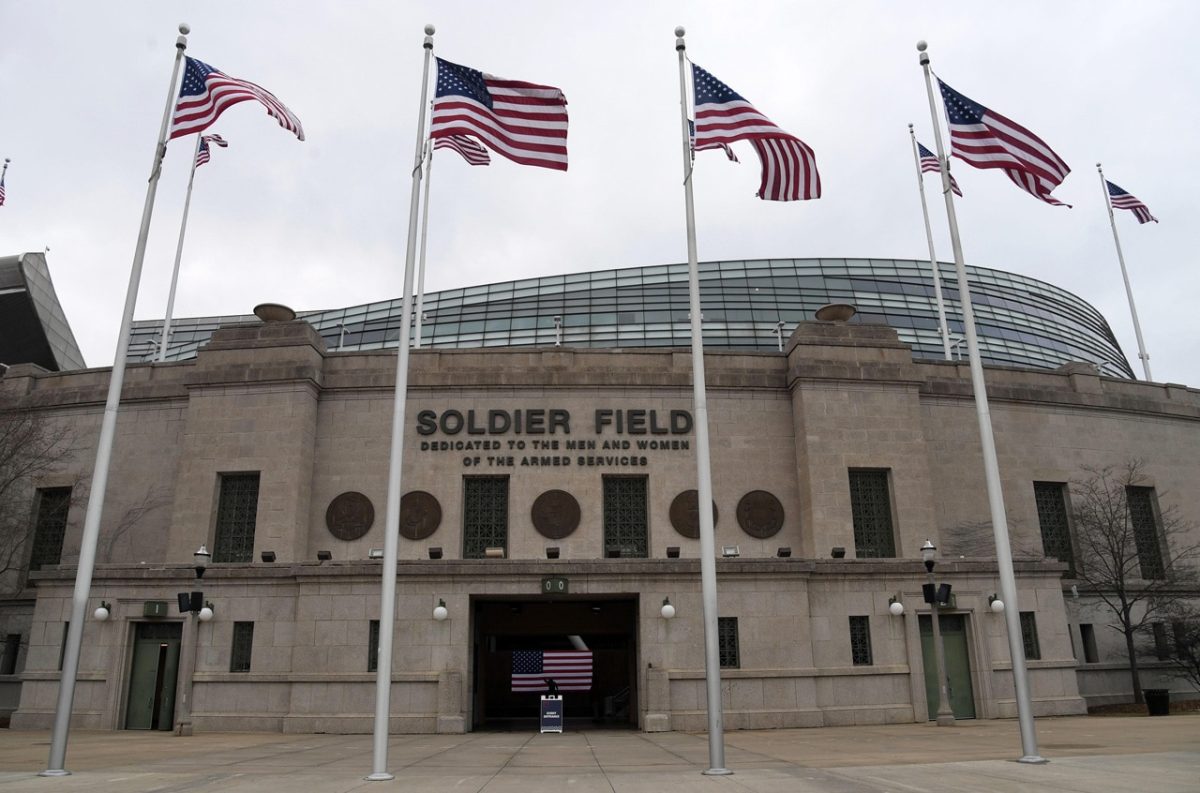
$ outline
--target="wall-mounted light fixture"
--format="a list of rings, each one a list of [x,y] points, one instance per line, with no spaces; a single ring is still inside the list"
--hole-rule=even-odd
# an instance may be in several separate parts
[[[778,548],[777,553],[777,558],[790,558],[792,554],[792,549],[786,546]]]
[[[722,547],[722,556],[725,558],[736,558],[740,556],[740,550],[738,545],[727,545]]]
[[[899,596],[893,596],[889,598],[889,605],[888,609],[890,614],[894,616],[899,616],[903,615],[905,610]]]
[[[384,556],[384,549],[380,548],[370,548],[368,551],[368,559],[382,559]]]
[[[835,559],[841,559],[845,557],[846,553],[845,547],[840,546],[836,546],[831,549],[831,557]]]
[[[505,558],[505,549],[502,547],[489,547],[485,549],[485,558]]]
[[[989,607],[993,613],[1002,613],[1005,608],[1005,603],[995,594],[993,594],[988,597]]]
[[[443,552],[442,547],[438,546],[433,546],[428,548],[428,555],[431,560],[437,560],[443,558]]]
[[[560,548],[557,546],[548,546],[545,550],[547,559],[558,559],[560,556]]]
[[[675,559],[680,558],[680,546],[667,546],[666,553],[667,557]]]
[[[441,622],[448,618],[448,610],[443,599],[439,597],[438,604],[433,611],[433,618],[437,621]]]
[[[274,563],[277,557],[275,552],[270,550],[265,550],[261,552],[261,558],[262,562],[267,563]]]
[[[111,608],[110,604],[102,600],[100,606],[94,611],[93,616],[96,621],[103,622],[108,620],[111,614]]]
[[[660,613],[663,619],[669,620],[674,618],[676,614],[676,610],[675,606],[671,604],[668,597],[664,597]]]
[[[201,622],[206,622],[212,620],[214,613],[213,603],[205,601],[204,606],[198,611],[197,616]]]
[[[323,562],[332,560],[332,555],[331,551],[327,550],[319,550],[317,553],[317,559]]]
[[[207,567],[211,559],[212,554],[207,549],[203,543],[198,550],[194,552],[193,556],[194,560],[194,567],[197,579],[202,578]]]

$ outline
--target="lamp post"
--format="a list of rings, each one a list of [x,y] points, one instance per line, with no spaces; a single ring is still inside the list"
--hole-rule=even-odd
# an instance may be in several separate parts
[[[940,630],[937,586],[933,574],[937,549],[928,538],[920,550],[927,573],[928,581],[926,588],[926,598],[930,605],[932,630],[932,639],[934,647],[935,663],[938,686],[938,700],[935,723],[939,726],[954,726],[955,718],[949,704],[948,682],[946,676],[944,650]],[[950,587],[946,587],[947,595]]]
[[[180,611],[190,613],[192,618],[185,623],[184,651],[180,655],[184,667],[179,677],[178,707],[175,729],[176,735],[189,736],[193,734],[191,715],[192,691],[198,645],[198,622],[206,622],[211,620],[214,614],[212,604],[206,601],[201,591],[178,593]],[[211,554],[203,543],[193,555],[193,567],[197,580],[201,580],[211,559]]]

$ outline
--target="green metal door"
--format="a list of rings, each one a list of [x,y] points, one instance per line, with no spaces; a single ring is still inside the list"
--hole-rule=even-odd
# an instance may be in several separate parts
[[[956,719],[975,719],[975,713],[965,620],[963,615],[943,615],[938,619],[944,650],[951,709]],[[938,693],[931,621],[928,615],[921,615],[919,619],[929,719],[933,720],[936,716]]]
[[[136,623],[135,637],[128,693],[125,729],[169,730],[173,728],[174,701],[182,630],[182,623]]]

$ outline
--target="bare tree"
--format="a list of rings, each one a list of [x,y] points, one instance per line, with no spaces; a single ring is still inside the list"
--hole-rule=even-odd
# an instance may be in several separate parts
[[[1088,477],[1070,485],[1078,563],[1076,575],[1116,618],[1112,626],[1124,636],[1135,702],[1143,703],[1135,639],[1151,623],[1164,620],[1184,606],[1187,600],[1195,597],[1200,578],[1192,565],[1200,556],[1194,525],[1182,519],[1175,506],[1163,506],[1161,501],[1156,515],[1146,509],[1144,498],[1131,508],[1130,495],[1146,485],[1142,461],[1134,459],[1119,467],[1085,468]]]
[[[160,485],[153,485],[146,488],[138,500],[128,507],[118,520],[100,537],[100,549],[98,557],[101,562],[111,562],[118,543],[129,531],[137,526],[150,514],[167,505],[170,501],[167,489]]]
[[[972,558],[996,558],[996,549],[991,520],[964,522],[942,530],[940,534],[943,558],[951,559],[957,556]],[[1020,522],[1015,520],[1009,520],[1011,553],[1016,558],[1042,558],[1045,554],[1023,532]]]
[[[1167,674],[1184,681],[1200,692],[1200,610],[1190,605],[1171,613],[1170,630],[1164,630],[1160,638],[1154,637],[1142,643],[1140,648],[1145,655],[1155,654],[1160,660],[1168,663]],[[1168,626],[1164,622],[1163,629]]]

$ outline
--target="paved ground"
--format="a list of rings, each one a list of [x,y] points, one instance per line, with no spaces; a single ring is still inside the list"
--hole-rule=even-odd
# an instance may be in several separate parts
[[[397,736],[390,741],[389,768],[397,777],[389,782],[364,782],[373,761],[371,736],[248,734],[202,734],[187,738],[144,732],[73,732],[67,756],[71,777],[37,778],[47,761],[49,741],[47,733],[0,730],[0,793],[24,791],[87,791],[91,793],[163,793],[275,791],[314,793],[404,790],[425,793],[594,793],[681,793],[688,790],[739,793],[867,793],[927,791],[1069,791],[1073,793],[1197,793],[1200,789],[1200,713],[1157,718],[1131,717],[1041,719],[1037,724],[1040,751],[1051,763],[1031,766],[1012,762],[1020,747],[1015,721],[973,721],[951,728],[921,725],[726,732],[726,765],[736,773],[721,777],[700,774],[709,765],[707,736],[690,734],[589,731],[542,735],[527,733],[474,733],[458,736]]]

